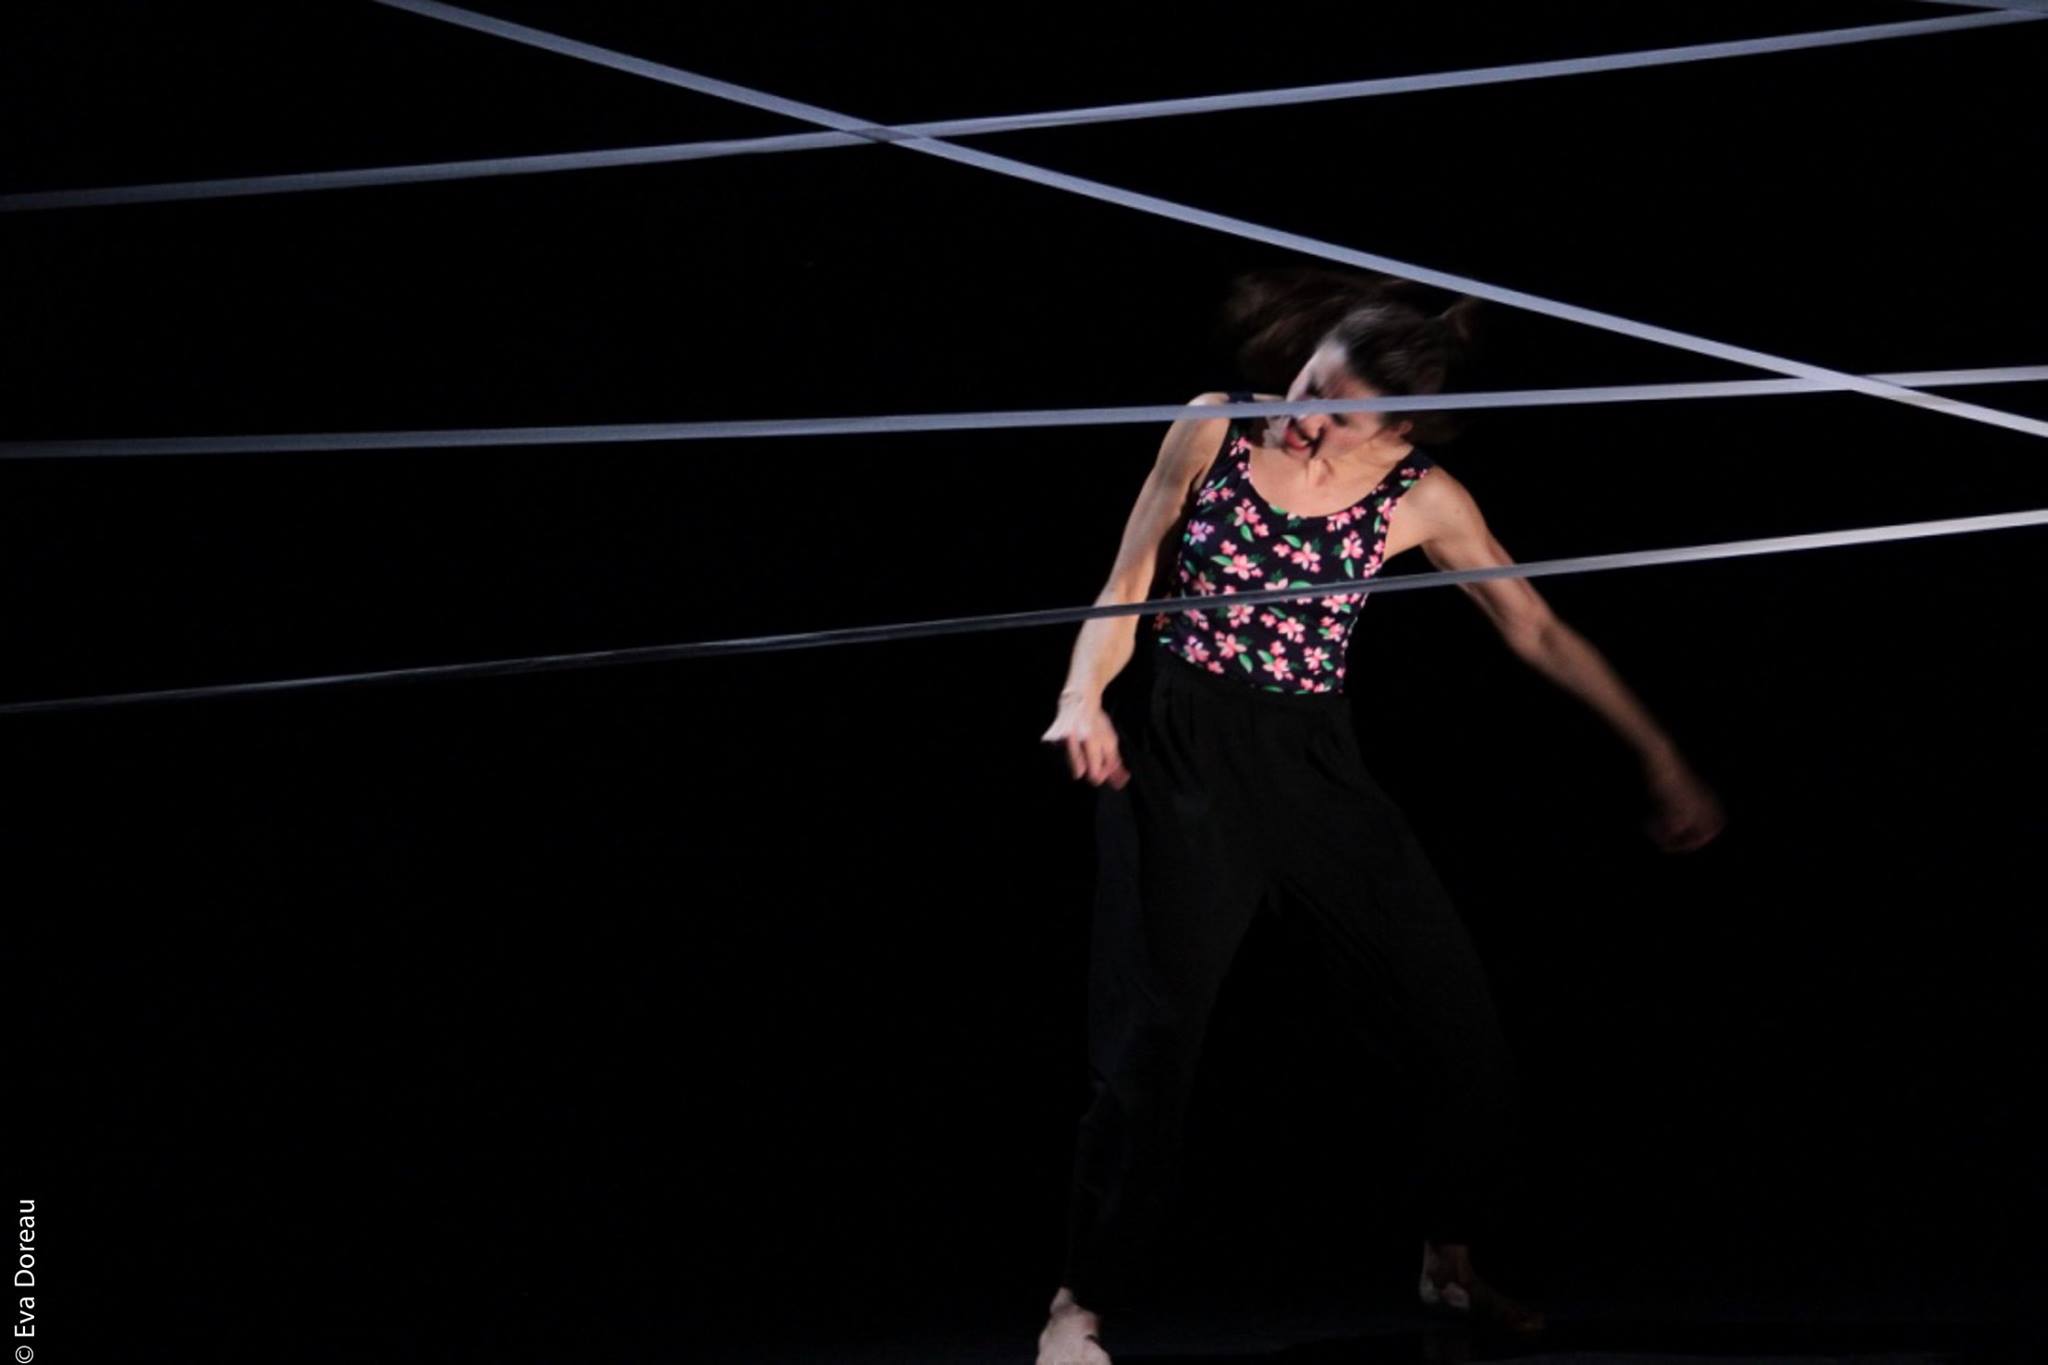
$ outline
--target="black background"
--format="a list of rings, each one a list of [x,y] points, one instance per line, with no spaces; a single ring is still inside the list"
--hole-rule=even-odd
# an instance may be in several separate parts
[[[713,1359],[779,1335],[859,1340],[933,1314],[1015,1317],[1021,1353],[1055,1283],[1081,1058],[1093,794],[1042,744],[1074,635],[1060,627],[550,675],[0,718],[21,1193],[41,1199],[45,1348],[128,1324],[162,1357],[495,1358],[573,1343],[577,1358]],[[1615,1275],[1738,1295],[1759,1282],[1924,1287],[2008,1273],[2043,1215],[2038,1083],[2041,537],[2029,530],[1568,578],[1538,586],[1638,691],[1729,808],[1723,838],[1687,857],[1654,849],[1632,756],[1590,712],[1515,661],[1457,592],[1385,594],[1366,617],[1350,675],[1373,770],[1406,810],[1479,941],[1526,1084],[1532,1183],[1517,1235],[1477,1258],[1537,1298]],[[637,421],[1171,402],[1236,381],[1210,327],[1229,277],[1289,255],[884,147],[601,172],[0,217],[7,439]],[[386,668],[1087,603],[1099,589],[1158,433],[1131,426],[898,437],[0,463],[3,700]],[[1661,70],[980,139],[992,151],[1431,266],[1858,373],[2048,361],[2038,215],[2044,24]],[[603,147],[796,130],[780,119],[371,5],[89,4],[9,8],[1,192]],[[868,118],[931,119],[1446,69],[1950,14],[1919,4],[1183,6],[1178,11],[502,3],[500,16]],[[1520,560],[2033,508],[2048,500],[2048,463],[2027,436],[1850,394],[1492,413],[1441,453]],[[1350,1273],[1367,1298],[1412,1293],[1411,1123],[1254,940],[1224,1000],[1199,1111],[1185,1271],[1222,1281]],[[1494,307],[1481,387],[1743,377],[1741,368]],[[1959,389],[1971,400],[2048,417],[2048,387]]]

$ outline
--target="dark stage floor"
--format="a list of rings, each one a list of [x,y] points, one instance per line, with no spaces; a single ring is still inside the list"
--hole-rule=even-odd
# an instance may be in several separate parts
[[[1231,1293],[1207,1288],[1183,1293],[1104,1329],[1114,1361],[1166,1365],[1187,1361],[1432,1363],[1512,1359],[1558,1365],[1568,1362],[1742,1362],[1746,1365],[2026,1362],[2046,1358],[2039,1328],[2022,1322],[2013,1284],[1962,1281],[1932,1286],[1920,1275],[1889,1283],[1866,1279],[1855,1286],[1747,1287],[1737,1293],[1681,1284],[1659,1289],[1596,1283],[1530,1298],[1545,1310],[1550,1326],[1540,1339],[1525,1343],[1433,1320],[1386,1288],[1355,1294],[1334,1276],[1284,1292]],[[717,1358],[754,1365],[805,1362],[827,1365],[966,1365],[1029,1363],[1039,1320],[1034,1303],[971,1323],[942,1308],[938,1322],[912,1323],[910,1301],[850,1328],[840,1340],[770,1341],[771,1326],[755,1346],[720,1347]],[[904,1317],[900,1328],[886,1325],[892,1312]]]

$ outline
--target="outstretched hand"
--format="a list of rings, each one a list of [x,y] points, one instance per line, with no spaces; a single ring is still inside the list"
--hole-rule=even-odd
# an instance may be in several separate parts
[[[1645,833],[1666,852],[1682,852],[1697,849],[1716,837],[1725,824],[1725,815],[1716,796],[1691,770],[1681,764],[1653,770],[1649,778],[1650,794],[1654,809],[1644,824]]]

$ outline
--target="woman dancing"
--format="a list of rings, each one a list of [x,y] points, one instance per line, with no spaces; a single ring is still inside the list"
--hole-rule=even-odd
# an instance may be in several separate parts
[[[1234,954],[1257,913],[1271,912],[1371,1034],[1389,1041],[1420,1082],[1425,1220],[1420,1299],[1433,1308],[1526,1335],[1541,1330],[1543,1315],[1495,1290],[1474,1272],[1469,1246],[1498,1207],[1514,1157],[1514,1076],[1487,984],[1465,928],[1401,813],[1367,772],[1345,689],[1347,647],[1366,594],[1333,593],[1258,605],[1231,605],[1235,593],[1364,579],[1416,546],[1441,570],[1511,564],[1466,487],[1424,451],[1449,435],[1448,414],[1427,411],[1394,421],[1366,411],[1247,421],[1194,417],[1173,423],[1139,494],[1099,605],[1171,595],[1213,600],[1145,622],[1154,666],[1141,717],[1105,712],[1104,690],[1134,656],[1137,616],[1095,618],[1082,625],[1046,743],[1063,747],[1072,775],[1096,785],[1099,876],[1091,934],[1088,1025],[1091,1102],[1079,1124],[1063,1273],[1039,1342],[1038,1365],[1106,1365],[1102,1326],[1144,1281],[1178,1184],[1182,1130],[1208,1021]],[[1470,339],[1471,299],[1432,316],[1412,302],[1413,286],[1316,270],[1247,276],[1231,304],[1246,374],[1292,375],[1287,399],[1357,399],[1441,392]],[[1667,851],[1698,849],[1722,828],[1721,808],[1666,734],[1593,646],[1557,617],[1525,578],[1461,584],[1518,658],[1595,710],[1639,755],[1654,811],[1646,832]],[[1406,719],[1419,728],[1448,723],[1423,708]],[[1196,405],[1254,397],[1206,393]]]

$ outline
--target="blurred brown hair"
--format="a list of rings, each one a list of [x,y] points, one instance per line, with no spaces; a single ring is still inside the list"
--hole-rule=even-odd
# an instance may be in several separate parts
[[[1298,371],[1326,340],[1340,344],[1352,374],[1385,395],[1414,395],[1444,392],[1470,364],[1479,300],[1459,295],[1441,312],[1426,311],[1430,288],[1396,277],[1348,273],[1311,267],[1256,271],[1235,278],[1223,310],[1221,329],[1244,377],[1266,392],[1285,393]],[[1412,424],[1410,439],[1417,444],[1436,444],[1450,439],[1459,431],[1458,415],[1444,410],[1397,414]]]

